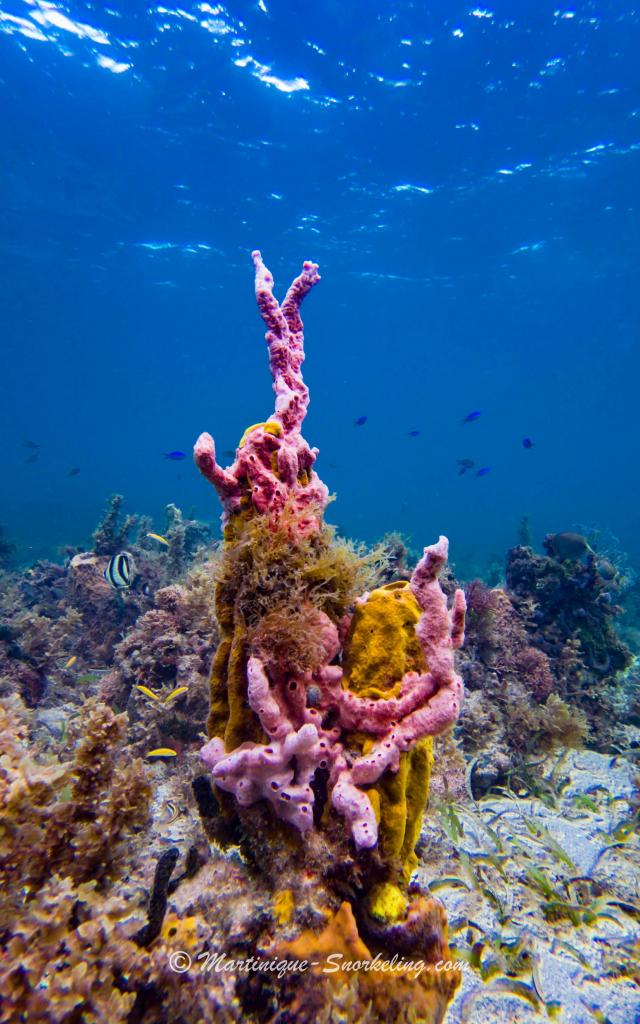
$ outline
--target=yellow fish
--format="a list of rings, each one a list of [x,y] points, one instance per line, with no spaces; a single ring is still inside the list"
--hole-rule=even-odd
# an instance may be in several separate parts
[[[149,532],[145,535],[149,538],[156,540],[166,546],[170,546],[169,540],[165,537],[153,532]]]
[[[75,663],[77,660],[77,655],[72,655],[65,664],[64,668],[66,669],[72,667]]]
[[[149,688],[141,684],[136,684],[136,688],[146,696],[154,700],[159,701],[161,698]]]
[[[177,752],[170,748],[158,748],[153,750],[147,754],[147,757],[173,757],[177,756]]]
[[[181,686],[174,689],[164,700],[165,703],[167,703],[173,699],[186,692],[189,689],[185,686]]]

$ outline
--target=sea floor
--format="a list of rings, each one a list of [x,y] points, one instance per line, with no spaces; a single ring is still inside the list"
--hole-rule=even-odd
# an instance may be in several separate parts
[[[419,847],[423,857],[416,880],[440,899],[447,909],[452,959],[463,961],[462,984],[447,1014],[446,1024],[526,1024],[556,1020],[566,1024],[636,1024],[640,1019],[640,840],[634,825],[638,802],[638,770],[632,761],[587,750],[551,755],[540,767],[540,796],[490,795],[478,801],[441,802],[426,813]],[[157,824],[153,845],[156,855],[170,844],[186,849],[194,840],[194,821],[186,814],[167,825],[167,802],[181,803],[176,779],[159,766],[154,805]],[[179,888],[167,911],[180,917],[191,896]],[[239,860],[239,904],[244,905],[248,892],[240,894],[249,881]],[[228,855],[213,847],[209,870],[216,874],[216,860],[228,861]]]
[[[640,1020],[640,842],[637,831],[639,804],[638,769],[632,760],[583,749],[552,754],[536,766],[536,796],[499,790],[474,801],[461,785],[455,799],[445,799],[439,786],[426,813],[418,848],[420,860],[416,881],[444,903],[448,916],[451,957],[463,962],[462,983],[448,1011],[445,1024],[524,1024],[557,1020],[564,1024],[638,1024]],[[209,949],[261,948],[260,923],[273,920],[272,896],[235,846],[225,849],[206,841],[192,801],[191,780],[200,769],[196,750],[185,752],[183,764],[155,762],[147,767],[151,790],[151,819],[129,848],[130,870],[116,892],[136,927],[145,923],[147,902],[157,861],[169,848],[176,847],[181,867],[196,846],[204,855],[200,869],[169,893],[159,950],[153,953],[156,970],[177,1001],[172,984],[182,983],[182,975],[167,978],[165,961],[174,950],[199,950],[203,936],[196,929],[204,926]],[[225,1013],[219,1018],[236,1022],[246,1018],[230,975],[207,979],[204,989],[192,978],[194,1001],[205,991]],[[61,724],[50,708],[35,711],[37,734],[54,734]]]
[[[638,798],[636,766],[628,760],[588,751],[572,751],[550,758],[541,768],[545,782],[540,797],[490,796],[472,804],[441,805],[437,817],[426,815],[421,844],[428,862],[419,871],[420,881],[434,890],[447,908],[452,952],[465,963],[462,984],[447,1016],[448,1024],[506,1024],[558,1020],[572,1024],[632,1024],[640,1020],[640,845],[634,819]]]

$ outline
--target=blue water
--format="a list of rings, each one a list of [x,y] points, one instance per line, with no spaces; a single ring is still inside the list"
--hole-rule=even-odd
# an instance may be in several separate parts
[[[0,219],[2,376],[1,519],[25,559],[51,553],[62,543],[86,543],[100,510],[113,491],[124,493],[129,511],[150,512],[161,529],[163,505],[171,501],[217,521],[218,501],[190,462],[166,462],[164,451],[190,448],[201,430],[210,430],[220,451],[234,447],[247,424],[265,419],[273,408],[262,323],[254,305],[250,250],[260,247],[282,294],[305,258],[318,261],[323,280],[304,305],[311,408],[304,435],[322,451],[316,468],[339,498],[327,515],[347,534],[370,541],[389,530],[402,530],[419,546],[447,532],[456,564],[481,567],[514,542],[520,516],[529,514],[537,543],[547,531],[598,526],[612,532],[637,561],[639,320],[640,12],[627,2],[561,4],[532,0],[486,5],[330,0],[157,6],[116,0],[108,4],[0,0]],[[42,444],[39,460],[28,464],[25,438]],[[459,477],[456,459],[473,458],[475,469]],[[460,422],[479,409],[477,422]]]

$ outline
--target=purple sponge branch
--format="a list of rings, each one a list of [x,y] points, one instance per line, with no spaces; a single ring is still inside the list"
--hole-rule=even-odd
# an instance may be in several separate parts
[[[365,792],[357,788],[350,771],[346,770],[340,773],[332,792],[332,806],[345,820],[350,828],[356,847],[369,849],[376,845],[378,837],[378,827],[374,810],[371,802]]]
[[[321,706],[325,708],[334,707],[338,709],[341,727],[350,731],[363,731],[373,735],[387,733],[391,726],[421,705],[436,692],[437,687],[430,672],[420,675],[415,672],[409,672],[402,679],[400,693],[397,697],[385,699],[375,699],[363,698],[341,686],[341,678],[333,681],[330,689],[325,687]]]
[[[217,464],[214,441],[209,433],[201,433],[194,448],[194,459],[202,474],[216,489],[223,504],[223,524],[232,513],[251,502],[259,513],[277,517],[288,504],[294,512],[309,509],[308,517],[299,517],[296,528],[301,535],[318,530],[318,515],[328,503],[328,491],[313,469],[318,450],[310,448],[299,432],[309,404],[309,394],[300,372],[304,356],[303,328],[300,312],[301,301],[320,279],[316,264],[305,262],[302,272],[291,285],[281,307],[273,295],[273,277],[264,264],[260,253],[256,250],[252,255],[255,268],[255,285],[258,307],[267,327],[266,337],[276,399],[274,412],[268,421],[250,426],[238,446],[234,463],[225,470]]]
[[[398,771],[400,754],[410,749],[421,739],[439,734],[451,726],[458,717],[463,693],[462,681],[455,671],[453,650],[461,644],[464,634],[465,601],[462,591],[456,591],[452,612],[448,611],[446,598],[438,582],[438,574],[446,561],[448,553],[448,540],[441,536],[437,544],[426,548],[411,577],[410,586],[423,612],[415,628],[430,670],[426,676],[418,676],[414,687],[428,679],[431,684],[431,696],[419,707],[397,721],[367,755],[357,759],[351,767],[351,778],[356,785],[364,785],[376,782],[384,770]]]
[[[302,273],[293,281],[281,307],[273,295],[274,280],[271,273],[265,266],[260,252],[256,250],[252,254],[256,275],[255,282],[256,298],[261,315],[267,327],[266,339],[268,344],[273,385],[276,396],[275,419],[279,421],[287,434],[299,430],[306,414],[309,402],[309,393],[301,375],[301,366],[304,359],[303,325],[300,315],[300,305],[307,294],[320,279],[317,265],[308,261],[304,263]]]
[[[267,675],[259,659],[250,657],[248,665],[248,699],[270,739],[269,745],[245,743],[226,755],[223,741],[214,737],[201,751],[202,760],[211,768],[214,781],[222,789],[233,793],[241,806],[249,806],[260,799],[268,800],[279,818],[289,822],[303,832],[314,826],[312,812],[314,796],[310,783],[317,768],[327,766],[341,757],[342,748],[309,721],[296,729],[271,689]]]

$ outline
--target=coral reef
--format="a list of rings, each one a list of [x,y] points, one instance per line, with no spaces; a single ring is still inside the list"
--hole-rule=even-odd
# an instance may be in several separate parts
[[[18,897],[21,893],[15,884],[16,877],[29,892],[37,890],[53,873],[71,878],[75,884],[108,876],[122,836],[143,825],[150,792],[141,763],[122,756],[125,722],[104,705],[87,701],[79,725],[81,738],[77,744],[73,763],[48,766],[32,765],[27,747],[28,732],[25,724],[11,706],[0,706],[2,838],[0,861],[0,883],[7,899]]]
[[[603,677],[625,668],[630,660],[630,653],[613,630],[612,621],[622,611],[615,601],[616,591],[615,571],[603,566],[590,548],[577,548],[573,557],[567,557],[566,550],[569,542],[565,539],[559,555],[554,554],[558,546],[557,537],[576,538],[579,534],[549,535],[546,541],[547,555],[537,555],[530,548],[516,547],[509,552],[507,564],[507,588],[518,602],[529,602],[528,615],[535,625],[541,647],[548,653],[556,654],[559,645],[576,638],[580,646],[580,655],[588,669],[597,676]]]
[[[98,551],[70,551],[63,565],[41,560],[26,570],[3,573],[0,590],[0,693],[18,692],[29,706],[53,709],[63,704],[80,704],[84,696],[97,690],[98,673],[113,661],[117,644],[134,629],[138,618],[153,607],[155,593],[192,575],[186,585],[189,592],[188,609],[177,628],[189,633],[191,620],[207,619],[202,628],[210,644],[213,632],[208,598],[198,574],[212,548],[206,544],[211,532],[206,525],[184,517],[174,505],[167,508],[167,547],[144,536],[132,541],[129,535],[133,524],[144,524],[138,516],[129,516],[120,524],[121,497],[114,496],[105,517],[94,532]],[[112,551],[119,550],[125,539],[129,540],[134,574],[130,589],[116,592],[106,581],[103,574]],[[195,659],[201,646],[195,636],[190,653]]]
[[[466,585],[467,617],[465,645],[460,656],[460,670],[465,683],[466,697],[460,722],[459,734],[465,750],[473,756],[471,784],[476,795],[494,785],[509,783],[516,788],[528,780],[527,761],[535,760],[541,750],[547,750],[561,744],[580,744],[588,734],[585,715],[561,697],[562,683],[573,664],[573,657],[567,650],[565,661],[551,662],[544,651],[535,646],[536,637],[527,630],[527,625],[507,592],[499,588],[490,589],[479,579]]]
[[[317,452],[300,435],[309,397],[300,372],[304,355],[300,303],[318,279],[316,266],[307,263],[280,306],[273,296],[273,279],[255,253],[256,294],[266,333],[276,400],[274,415],[244,432],[231,467],[219,467],[209,434],[196,442],[195,461],[223,500],[223,541],[216,544],[208,527],[168,504],[164,529],[143,517],[123,515],[121,497],[112,498],[89,551],[70,549],[63,564],[45,562],[0,576],[0,1024],[91,1021],[151,1024],[418,1021],[466,1020],[481,1001],[520,999],[552,1018],[564,996],[561,928],[571,926],[584,963],[579,984],[588,985],[597,961],[608,999],[623,1008],[612,1019],[631,1020],[639,938],[637,927],[637,773],[630,762],[640,744],[640,671],[616,632],[621,604],[626,604],[630,643],[638,626],[638,587],[621,552],[590,534],[551,534],[543,556],[531,551],[528,521],[507,561],[506,585],[496,563],[487,579],[467,582],[464,599],[450,566],[445,537],[414,557],[402,536],[390,534],[371,550],[343,539],[323,521],[329,495],[315,470]],[[102,575],[110,557],[127,547],[134,569],[131,587],[115,592]],[[172,758],[140,760],[160,748],[172,748]],[[608,755],[564,750],[585,742]],[[583,1024],[573,991],[566,1005]],[[467,694],[457,723],[463,677]]]
[[[144,613],[116,647],[114,667],[101,679],[100,692],[103,698],[121,709],[127,707],[129,714],[129,742],[140,752],[165,746],[175,747],[198,740],[208,707],[208,677],[217,634],[210,594],[217,566],[214,560],[194,566],[179,583],[162,588],[155,594],[154,608]]]
[[[631,654],[613,626],[622,610],[616,599],[621,592],[620,574],[609,559],[595,552],[582,534],[566,533],[546,537],[546,554],[540,556],[521,544],[507,554],[506,587],[491,588],[478,579],[466,584],[467,614],[466,641],[459,665],[468,692],[458,732],[465,749],[474,756],[470,782],[475,793],[506,782],[517,787],[535,784],[535,773],[529,770],[540,751],[588,742],[599,749],[615,751],[634,744],[632,710],[637,690],[633,683]]]
[[[456,971],[432,969],[434,961],[466,962],[462,992],[452,1009],[454,1021],[474,1000],[474,1016],[517,1019],[524,997],[550,1019],[557,1004],[580,1024],[590,1019],[580,1000],[588,997],[614,1020],[632,1020],[637,1009],[637,900],[630,895],[638,869],[637,798],[631,763],[587,752],[545,762],[546,800],[489,797],[476,804],[452,805],[450,796],[424,818],[417,880],[447,902],[452,939],[448,950],[441,905],[418,895],[406,922],[361,921],[362,904],[347,892],[328,914],[317,868],[336,852],[335,843],[317,846],[322,833],[311,834],[294,873],[290,845],[271,833],[286,874],[276,891],[266,891],[259,867],[216,845],[193,858],[195,821],[185,813],[182,828],[163,822],[167,793],[179,800],[180,774],[168,777],[160,764],[146,770],[155,792],[148,806],[148,785],[138,765],[125,784],[132,763],[123,744],[125,720],[95,702],[73,727],[62,758],[42,750],[33,714],[14,698],[1,702],[0,806],[11,833],[0,835],[0,1021],[7,1024],[35,1021],[63,1024],[94,1020],[112,1024],[184,1024],[302,1021],[439,1021],[457,982]],[[82,844],[82,818],[109,805],[135,809],[127,819],[115,813],[101,819],[109,831],[106,870],[89,821],[90,868],[59,848],[61,835]],[[221,817],[210,789],[198,801],[204,820]],[[357,963],[394,964],[390,970],[358,971]],[[318,964],[302,972],[285,967],[308,957]],[[335,863],[334,886],[347,877]],[[566,967],[573,970],[574,984],[566,986]],[[77,807],[71,792],[78,778]],[[65,827],[48,830],[48,819]],[[87,789],[97,797],[89,809]]]
[[[591,742],[601,749],[614,749],[620,742],[620,723],[628,716],[631,694],[626,700],[619,684],[632,660],[632,653],[619,637],[614,625],[622,610],[617,600],[620,590],[618,573],[610,561],[595,553],[580,534],[548,535],[545,544],[548,554],[538,555],[528,548],[516,547],[509,552],[507,560],[507,589],[512,603],[523,623],[533,645],[550,660],[556,680],[554,692],[587,720]]]
[[[32,735],[29,716],[17,698],[0,702],[0,994],[0,1022],[16,1024],[27,1020],[66,1024],[89,1020],[127,1024],[173,1024],[180,1019],[197,1022],[214,1019],[240,1020],[238,1010],[221,1015],[232,996],[222,979],[196,974],[186,978],[171,968],[171,928],[156,906],[147,913],[147,880],[140,872],[145,844],[149,841],[145,826],[149,810],[150,786],[140,762],[131,760],[123,746],[126,723],[106,706],[95,702],[88,705],[80,722],[72,761],[64,762],[38,752],[38,739]],[[196,910],[191,919],[191,942],[212,931]],[[149,950],[139,944],[159,923],[163,929]],[[217,890],[233,891],[219,869]],[[152,890],[151,905],[160,890],[167,892],[161,883]],[[184,927],[178,937],[185,942]]]
[[[42,560],[26,570],[5,575],[0,590],[0,693],[17,691],[30,706],[42,705],[54,706],[65,700],[74,700],[76,675],[111,661],[117,640],[133,623],[142,609],[150,604],[148,596],[139,589],[132,590],[124,600],[115,594],[102,576],[108,558],[89,553],[75,554],[62,565]],[[75,667],[73,673],[67,664],[70,660]]]

